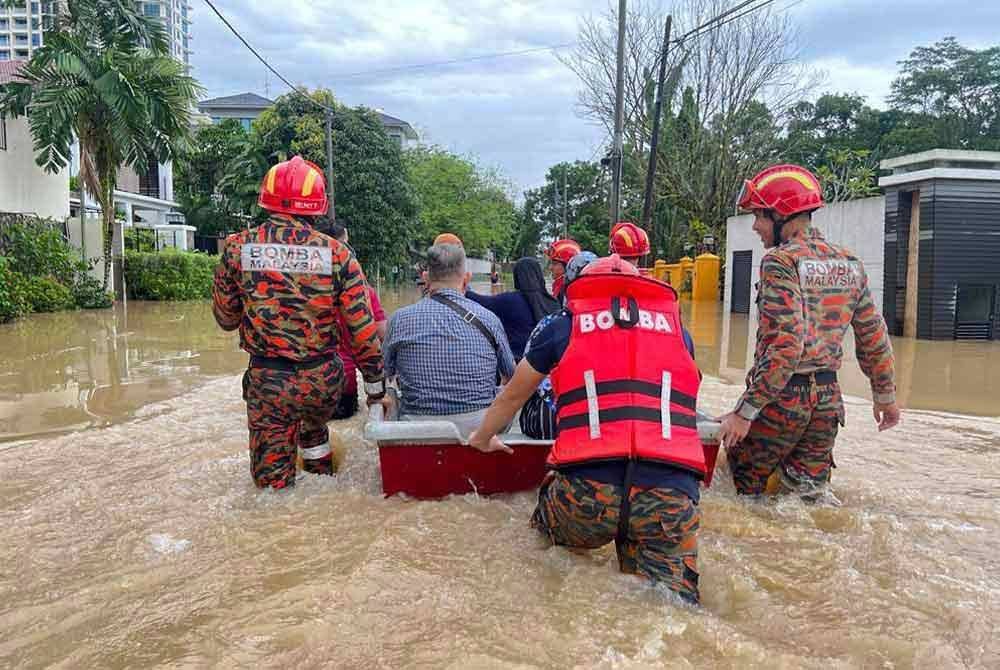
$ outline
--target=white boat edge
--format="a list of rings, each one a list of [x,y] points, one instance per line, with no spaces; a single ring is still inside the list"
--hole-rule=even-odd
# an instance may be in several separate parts
[[[386,421],[384,414],[384,407],[380,404],[375,404],[370,407],[364,430],[365,439],[376,442],[379,447],[396,445],[431,444],[437,445],[448,444],[468,444],[454,424],[448,421]],[[702,413],[697,414],[697,430],[703,444],[717,444],[721,424]],[[519,432],[507,432],[500,435],[504,443],[512,446],[525,445],[552,445],[552,440],[537,440],[528,437]],[[512,425],[517,426],[519,422],[515,420]]]

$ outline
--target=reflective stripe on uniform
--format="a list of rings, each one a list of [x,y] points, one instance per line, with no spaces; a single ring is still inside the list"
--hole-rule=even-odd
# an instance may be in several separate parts
[[[316,460],[324,457],[332,453],[332,450],[329,441],[316,446],[308,448],[301,448],[301,454],[304,460]]]

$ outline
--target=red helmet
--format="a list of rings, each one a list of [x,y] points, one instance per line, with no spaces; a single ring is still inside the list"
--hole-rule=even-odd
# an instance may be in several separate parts
[[[582,251],[581,247],[576,241],[567,238],[565,239],[558,239],[552,242],[546,250],[545,255],[552,261],[557,261],[566,264],[576,255]]]
[[[621,221],[615,224],[611,231],[609,242],[609,251],[614,254],[618,254],[623,257],[630,258],[644,256],[650,253],[650,243],[647,233],[633,222]]]
[[[258,204],[262,208],[272,212],[296,215],[317,216],[325,214],[328,210],[328,203],[325,180],[321,168],[299,156],[295,156],[291,160],[280,163],[270,168],[262,182]]]
[[[610,274],[639,275],[640,271],[635,266],[621,258],[618,254],[613,254],[607,257],[601,258],[588,264],[580,273],[581,276],[586,276],[598,274]]]
[[[783,164],[765,169],[750,180],[745,180],[737,205],[743,210],[755,210],[759,209],[772,210],[781,218],[786,219],[800,213],[813,211],[823,206],[822,189],[817,178],[808,170],[797,165]]]

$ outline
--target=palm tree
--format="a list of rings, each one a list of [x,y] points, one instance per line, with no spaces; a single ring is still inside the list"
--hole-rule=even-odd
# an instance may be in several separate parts
[[[18,75],[20,80],[0,88],[0,113],[28,117],[38,165],[51,173],[66,167],[75,136],[80,145],[80,179],[102,208],[104,228],[104,288],[109,284],[115,216],[113,194],[119,167],[128,166],[143,174],[151,161],[165,162],[178,153],[188,140],[191,111],[202,88],[169,53],[167,36],[158,20],[140,15],[133,0],[62,0],[54,4],[60,9],[50,30],[45,33],[43,46],[36,50]]]

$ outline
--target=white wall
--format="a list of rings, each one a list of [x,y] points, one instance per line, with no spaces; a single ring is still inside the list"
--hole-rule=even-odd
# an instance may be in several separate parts
[[[69,216],[69,175],[66,169],[53,174],[47,173],[35,164],[33,147],[27,121],[24,117],[6,120],[7,150],[0,149],[0,211],[19,213],[28,213],[61,220]]]
[[[490,261],[482,259],[472,258],[467,258],[467,272],[474,274],[488,274],[491,272],[492,264]]]
[[[819,210],[813,215],[813,223],[824,235],[829,242],[846,247],[859,257],[865,265],[876,304],[881,311],[883,303],[884,283],[884,219],[885,197],[879,196],[830,205]],[[751,286],[759,280],[760,264],[765,250],[757,235],[752,231],[753,215],[746,214],[731,217],[727,220],[726,239],[726,273],[724,295],[725,313],[730,313],[732,288],[732,276],[731,271],[734,251],[752,250]],[[751,289],[751,311],[755,310],[752,303],[754,294]]]

